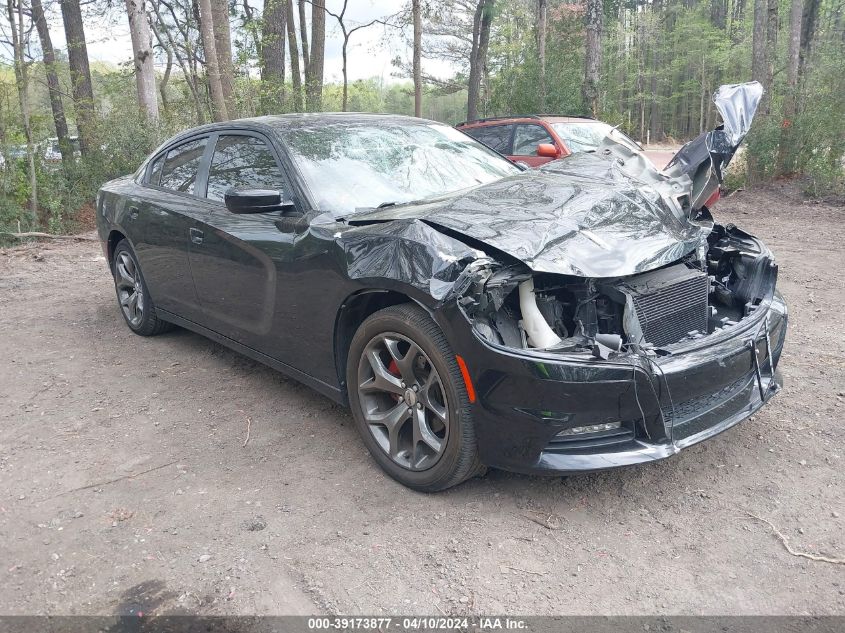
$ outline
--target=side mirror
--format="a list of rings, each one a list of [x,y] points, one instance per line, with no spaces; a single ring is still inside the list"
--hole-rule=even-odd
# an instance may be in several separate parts
[[[236,214],[246,214],[263,213],[293,209],[294,205],[293,201],[283,201],[280,192],[276,190],[256,189],[244,189],[234,188],[225,192],[224,197],[225,205],[230,212]]]
[[[542,143],[537,146],[536,154],[540,157],[558,158],[559,154],[557,147],[553,144],[549,143]]]

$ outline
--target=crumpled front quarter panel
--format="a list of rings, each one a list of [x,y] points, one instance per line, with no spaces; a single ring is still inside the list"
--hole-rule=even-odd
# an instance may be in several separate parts
[[[372,224],[356,227],[345,227],[332,237],[344,254],[347,274],[350,279],[388,279],[411,285],[437,300],[445,297],[468,262],[481,256],[480,252],[457,240],[443,234],[420,220],[409,219],[386,223]]]

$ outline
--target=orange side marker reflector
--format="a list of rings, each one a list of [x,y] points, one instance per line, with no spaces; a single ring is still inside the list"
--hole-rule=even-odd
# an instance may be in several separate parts
[[[476,395],[467,366],[464,360],[460,355],[456,355],[456,360],[462,375],[466,388],[468,397],[470,402],[473,403],[476,401]]]

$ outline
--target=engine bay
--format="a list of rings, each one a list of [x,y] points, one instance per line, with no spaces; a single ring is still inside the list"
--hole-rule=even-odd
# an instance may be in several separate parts
[[[533,273],[521,265],[500,266],[488,260],[477,261],[471,272],[470,281],[458,302],[480,336],[493,344],[516,349],[539,349],[564,352],[587,351],[604,358],[626,349],[665,349],[669,351],[732,327],[751,316],[761,304],[770,300],[775,288],[777,269],[770,254],[756,239],[732,226],[716,225],[700,248],[668,266],[626,277],[596,279],[545,273]]]

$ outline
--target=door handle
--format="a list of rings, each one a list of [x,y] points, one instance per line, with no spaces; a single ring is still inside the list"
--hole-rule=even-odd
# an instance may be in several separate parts
[[[199,230],[194,228],[190,228],[189,230],[191,242],[197,244],[202,244],[203,240],[203,232]]]
[[[129,217],[129,218],[134,220],[138,217],[139,213],[139,208],[135,206],[131,206],[128,211]]]

